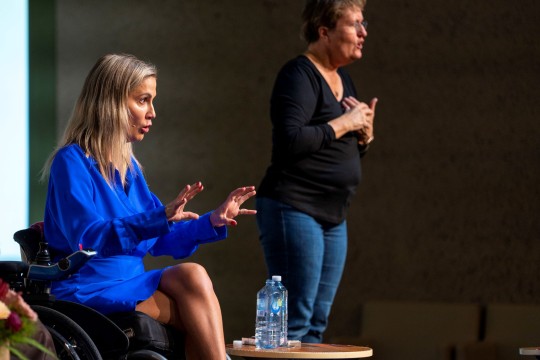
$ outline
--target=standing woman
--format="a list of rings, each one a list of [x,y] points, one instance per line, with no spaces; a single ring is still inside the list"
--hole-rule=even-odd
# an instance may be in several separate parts
[[[303,12],[303,36],[309,45],[304,53],[286,63],[277,76],[272,95],[270,113],[273,126],[272,141],[272,160],[258,191],[257,200],[257,221],[269,275],[280,274],[289,292],[289,338],[314,343],[321,342],[323,333],[327,327],[328,317],[342,274],[346,257],[347,243],[346,212],[361,177],[360,159],[366,152],[373,138],[373,123],[377,99],[372,99],[369,104],[359,101],[352,80],[342,67],[362,58],[363,45],[367,36],[367,23],[363,18],[364,0],[308,0]]]
[[[216,210],[201,216],[185,210],[186,203],[204,189],[200,182],[185,186],[174,200],[164,206],[149,189],[138,162],[132,153],[132,143],[142,141],[150,130],[156,115],[153,103],[156,96],[157,71],[155,67],[130,55],[112,55],[101,57],[88,75],[59,147],[52,155],[45,168],[44,176],[49,176],[48,192],[44,220],[45,237],[57,258],[65,257],[81,247],[94,249],[98,254],[68,279],[52,283],[52,292],[57,298],[85,304],[105,314],[137,310],[145,313],[165,324],[169,324],[186,333],[186,354],[188,359],[226,359],[220,306],[208,275],[202,266],[192,263],[184,263],[158,270],[145,271],[143,261],[145,255],[170,255],[177,259],[189,256],[202,244],[223,239],[227,236],[226,225],[236,225],[235,217],[240,214],[255,214],[255,210],[240,209],[243,202],[256,194],[253,186],[235,189]]]

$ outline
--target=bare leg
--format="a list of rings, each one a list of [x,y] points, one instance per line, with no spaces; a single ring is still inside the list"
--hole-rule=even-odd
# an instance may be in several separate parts
[[[226,359],[221,310],[210,279],[206,271],[202,266],[192,263],[184,263],[169,268],[164,271],[158,290],[152,297],[137,305],[137,310],[146,313],[159,321],[173,326],[186,333],[186,354],[188,359],[221,360]]]

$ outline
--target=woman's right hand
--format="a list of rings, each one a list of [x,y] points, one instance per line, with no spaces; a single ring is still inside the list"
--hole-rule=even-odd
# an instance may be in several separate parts
[[[334,130],[337,139],[349,132],[356,131],[365,131],[368,129],[372,129],[375,110],[376,99],[373,99],[370,105],[360,101],[353,97],[347,97],[343,99],[342,104],[345,110],[345,113],[337,119],[332,120],[328,123]]]
[[[165,210],[166,216],[168,221],[172,221],[174,222],[183,220],[198,219],[199,215],[192,212],[187,212],[183,210],[188,201],[190,200],[203,190],[204,188],[201,182],[198,182],[192,185],[186,185],[181,191],[175,199],[165,206]]]
[[[359,144],[363,145],[367,145],[374,139],[374,135],[373,126],[375,115],[375,110],[378,100],[377,98],[373,98],[370,103],[369,106],[366,104],[358,102],[355,98],[346,98],[343,103],[345,108],[347,109],[348,104],[360,106],[363,112],[364,117],[366,121],[367,125],[362,128],[357,130],[359,138]]]

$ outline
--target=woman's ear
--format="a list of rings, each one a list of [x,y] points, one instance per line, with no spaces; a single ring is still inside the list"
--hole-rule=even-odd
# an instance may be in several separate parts
[[[322,26],[318,28],[319,39],[320,38],[327,38],[328,36],[329,29],[327,27],[323,26]]]

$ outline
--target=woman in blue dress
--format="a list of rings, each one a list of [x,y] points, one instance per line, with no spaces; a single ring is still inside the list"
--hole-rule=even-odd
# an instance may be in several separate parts
[[[200,182],[185,186],[174,200],[165,205],[149,190],[138,162],[132,153],[132,143],[141,141],[149,131],[156,114],[153,104],[156,93],[157,72],[155,67],[130,55],[113,55],[101,57],[88,75],[60,145],[52,154],[45,168],[44,176],[49,179],[44,221],[45,236],[57,257],[63,257],[81,248],[92,248],[98,253],[79,272],[68,279],[54,283],[52,289],[57,298],[82,303],[104,313],[139,310],[162,322],[178,328],[186,334],[186,354],[189,359],[226,359],[220,306],[208,275],[202,266],[192,263],[184,263],[158,270],[144,271],[143,257],[148,253],[155,256],[170,255],[177,259],[186,257],[195,252],[200,244],[224,239],[227,235],[227,226],[236,225],[236,215],[253,215],[256,211],[240,208],[244,202],[255,195],[255,188],[251,186],[239,188],[231,192],[223,204],[213,211],[201,216],[185,210],[186,203],[204,189]]]

